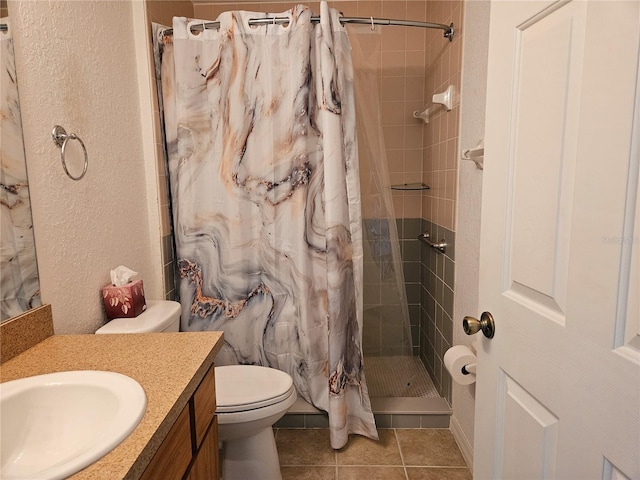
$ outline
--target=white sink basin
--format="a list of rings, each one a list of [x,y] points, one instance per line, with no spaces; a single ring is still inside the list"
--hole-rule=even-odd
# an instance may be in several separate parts
[[[70,476],[104,456],[126,438],[138,424],[146,410],[146,395],[138,382],[118,373],[102,371],[68,371],[25,378],[0,384],[0,476],[3,480],[18,479],[61,479]]]

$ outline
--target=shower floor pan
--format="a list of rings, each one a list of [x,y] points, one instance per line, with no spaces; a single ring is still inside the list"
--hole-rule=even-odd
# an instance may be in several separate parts
[[[365,372],[369,394],[371,398],[386,397],[418,397],[439,398],[440,396],[422,361],[418,357],[410,356],[368,356],[364,358]]]

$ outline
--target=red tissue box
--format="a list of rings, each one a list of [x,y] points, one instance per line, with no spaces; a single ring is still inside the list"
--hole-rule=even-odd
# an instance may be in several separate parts
[[[128,318],[136,317],[146,309],[146,305],[142,279],[120,286],[108,285],[103,288],[103,301],[108,319],[121,318],[125,317]]]

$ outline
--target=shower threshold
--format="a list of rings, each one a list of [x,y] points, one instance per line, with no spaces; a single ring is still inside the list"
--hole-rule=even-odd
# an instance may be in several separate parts
[[[364,361],[368,390],[377,428],[448,428],[452,411],[446,399],[440,396],[422,361],[416,356],[365,356]],[[275,424],[276,428],[328,428],[327,413],[317,409],[300,397],[283,418]]]
[[[375,419],[377,428],[449,428],[449,422],[452,411],[446,400],[441,397],[434,398],[420,397],[375,397],[370,400]],[[296,401],[284,417],[275,424],[275,428],[328,428],[327,414],[311,405],[299,396]]]

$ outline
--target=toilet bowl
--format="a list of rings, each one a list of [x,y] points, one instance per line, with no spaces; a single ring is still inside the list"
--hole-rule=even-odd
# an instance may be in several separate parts
[[[281,475],[277,451],[273,434],[272,425],[283,416],[295,401],[297,396],[292,379],[287,373],[272,368],[248,365],[215,366],[216,393],[219,439],[222,443],[222,480],[239,480],[258,479],[281,480]]]
[[[282,480],[277,452],[273,434],[272,425],[283,416],[295,401],[297,396],[292,379],[287,373],[272,368],[250,365],[215,366],[216,397],[219,439],[222,445],[221,457],[223,480]],[[118,318],[112,320],[98,330],[97,334],[146,333],[153,332],[178,332],[181,308],[179,302],[167,301],[147,301],[147,309],[136,318]]]

